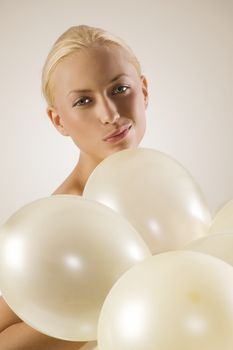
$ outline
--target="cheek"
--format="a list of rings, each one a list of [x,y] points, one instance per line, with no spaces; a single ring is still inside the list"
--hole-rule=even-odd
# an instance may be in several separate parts
[[[74,139],[79,140],[79,141],[86,140],[88,139],[89,141],[95,136],[97,128],[95,118],[93,118],[93,115],[88,115],[86,112],[85,115],[77,115],[77,112],[70,115],[69,114],[69,118],[66,118],[65,124],[70,136]]]
[[[143,99],[142,100],[139,96],[135,101],[133,105],[133,114],[136,120],[139,121],[143,122],[145,118],[145,105]]]
[[[145,109],[144,97],[142,92],[140,88],[138,88],[134,94],[132,96],[132,105],[133,105],[135,110],[140,112]]]
[[[137,112],[139,107],[139,103],[138,98],[135,93],[130,96],[128,96],[128,98],[121,101],[120,102],[118,105],[118,110],[121,116],[133,118],[136,117]]]
[[[82,128],[82,119],[77,115],[77,111],[76,113],[75,110],[68,111],[66,110],[62,110],[61,113],[63,121],[65,128],[70,132],[68,133],[72,133],[73,130],[75,130],[77,131]]]

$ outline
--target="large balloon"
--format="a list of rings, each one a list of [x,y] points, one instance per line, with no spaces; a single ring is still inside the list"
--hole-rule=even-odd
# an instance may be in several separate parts
[[[0,288],[6,301],[16,314],[29,325],[43,333],[61,339],[79,341],[96,340],[97,324],[98,318],[103,302],[111,287],[122,274],[134,264],[139,262],[151,255],[142,238],[126,220],[112,210],[96,202],[86,200],[77,196],[57,195],[32,202],[19,210],[2,226],[0,233]]]
[[[201,252],[215,256],[223,260],[232,265],[233,265],[233,230],[232,228],[232,233],[220,234],[214,234],[195,240],[187,245],[184,249]]]
[[[136,265],[126,272],[116,283],[110,291],[103,305],[98,324],[98,346],[100,350],[144,350],[233,350],[233,270],[232,266],[217,258],[203,253],[183,251],[175,251],[158,254]]]
[[[227,202],[216,214],[210,227],[209,232],[210,233],[232,233],[233,231],[233,200],[232,200],[228,202]]]
[[[110,156],[100,163],[90,176],[88,181],[84,190],[84,197],[93,199],[108,206],[126,217],[143,237],[150,248],[153,254],[164,251],[177,249],[182,247],[191,241],[205,235],[209,227],[211,219],[210,213],[202,193],[200,189],[186,170],[177,162],[161,152],[149,149],[131,149],[118,152]]]

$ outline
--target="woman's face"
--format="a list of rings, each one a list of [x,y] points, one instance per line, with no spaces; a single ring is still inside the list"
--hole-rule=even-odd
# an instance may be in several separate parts
[[[128,148],[136,147],[140,142],[144,134],[146,125],[145,112],[148,97],[147,86],[147,82],[144,76],[139,77],[135,67],[129,60],[126,53],[120,47],[109,48],[97,47],[73,53],[62,59],[54,71],[51,82],[54,100],[54,107],[48,107],[48,114],[56,127],[63,135],[69,135],[79,148],[81,152],[97,160],[101,160],[113,153]]]

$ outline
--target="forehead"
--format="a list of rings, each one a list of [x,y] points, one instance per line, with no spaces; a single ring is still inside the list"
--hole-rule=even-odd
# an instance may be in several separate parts
[[[55,87],[62,82],[63,86],[69,85],[69,88],[90,88],[95,85],[108,83],[115,75],[124,73],[133,77],[138,75],[135,67],[129,54],[123,49],[116,47],[112,47],[108,48],[104,47],[96,47],[94,48],[82,49],[71,54],[63,58],[58,64],[54,72],[53,77]]]

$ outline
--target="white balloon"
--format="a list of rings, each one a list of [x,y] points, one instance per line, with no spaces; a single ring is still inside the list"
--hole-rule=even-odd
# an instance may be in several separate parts
[[[158,151],[147,149],[128,149],[116,153],[108,157],[98,165],[89,178],[84,190],[84,197],[93,199],[113,209],[126,217],[143,237],[153,254],[169,250],[172,250],[181,248],[193,240],[206,235],[211,221],[211,216],[205,199],[199,187],[187,171],[177,162],[168,156]]]
[[[187,245],[184,249],[201,252],[212,255],[219,258],[232,265],[233,265],[233,231],[232,229],[232,233],[220,234],[214,234],[195,240]]]
[[[96,340],[97,324],[99,315],[103,302],[111,287],[123,273],[134,264],[139,262],[151,255],[146,245],[139,234],[135,230],[125,219],[110,209],[96,202],[86,200],[80,196],[57,195],[38,200],[27,205],[15,213],[2,227],[0,233],[0,287],[3,295],[9,305],[18,316],[29,325],[41,332],[54,337],[69,340],[77,341]]]
[[[98,327],[98,345],[100,350],[143,350],[233,350],[233,270],[232,266],[217,258],[203,253],[187,251],[174,251],[156,255],[136,265],[123,274],[110,291],[103,305],[100,315]]]
[[[232,233],[233,231],[233,200],[232,200],[228,202],[216,213],[216,214],[210,227],[209,232],[210,233],[212,234],[217,233]]]

